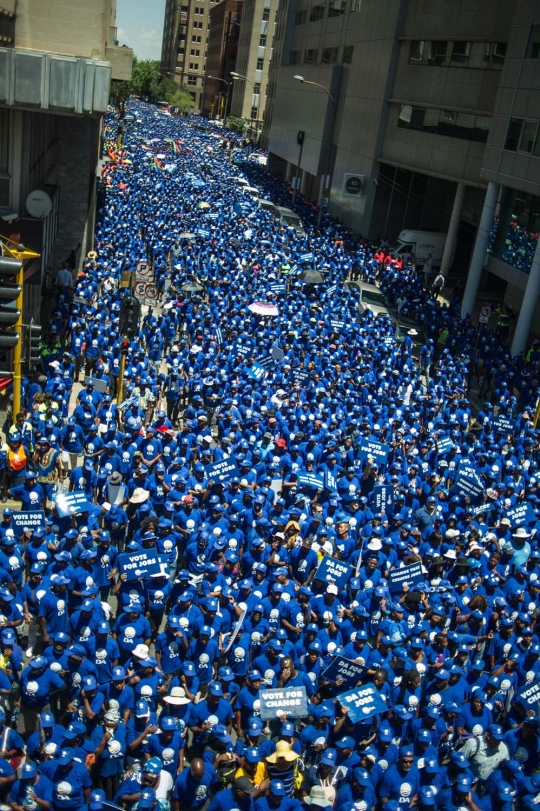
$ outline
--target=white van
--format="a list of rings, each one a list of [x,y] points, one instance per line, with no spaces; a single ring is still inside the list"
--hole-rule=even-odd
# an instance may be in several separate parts
[[[399,233],[396,246],[392,249],[394,253],[403,255],[404,257],[411,252],[415,254],[417,266],[422,266],[427,257],[431,252],[433,259],[433,263],[436,267],[441,264],[447,234],[442,232],[421,231],[413,230],[404,230]]]
[[[306,234],[301,218],[292,210],[285,207],[277,206],[276,209],[279,217],[280,223],[283,227],[293,227],[301,236]]]

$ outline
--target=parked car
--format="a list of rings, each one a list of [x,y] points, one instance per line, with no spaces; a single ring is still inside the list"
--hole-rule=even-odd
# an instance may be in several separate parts
[[[301,218],[291,209],[279,206],[277,208],[280,224],[285,227],[293,227],[299,234],[304,235],[306,234]]]

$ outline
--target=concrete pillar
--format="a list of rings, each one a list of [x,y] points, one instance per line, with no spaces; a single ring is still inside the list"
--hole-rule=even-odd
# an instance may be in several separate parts
[[[467,185],[463,182],[458,182],[454,202],[449,224],[447,238],[445,245],[441,262],[440,272],[445,276],[447,276],[452,261],[457,234],[461,218],[461,214]]]
[[[462,301],[461,312],[462,317],[472,312],[482,271],[495,210],[500,189],[500,185],[490,181],[487,189],[479,227],[477,233],[475,244],[468,274],[466,286]]]
[[[516,328],[511,348],[511,352],[513,356],[517,355],[526,347],[532,319],[534,314],[540,289],[540,239],[538,239],[536,248],[532,263]]]

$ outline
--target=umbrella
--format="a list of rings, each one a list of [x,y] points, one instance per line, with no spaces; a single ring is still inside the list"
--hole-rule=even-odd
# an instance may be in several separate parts
[[[248,308],[251,312],[265,316],[277,316],[279,313],[277,306],[273,304],[269,304],[265,302],[256,301],[248,305]]]
[[[209,208],[211,207],[210,203],[206,202],[201,202],[197,204],[197,208],[200,209],[204,209]]]
[[[316,270],[308,269],[300,273],[300,277],[305,283],[314,284],[320,284],[324,282],[324,278],[321,272]]]
[[[186,232],[181,234],[180,234],[178,238],[181,239],[188,239],[195,238],[196,235],[194,233]]]
[[[180,288],[181,292],[199,292],[204,290],[203,286],[196,282],[187,282],[182,284]]]

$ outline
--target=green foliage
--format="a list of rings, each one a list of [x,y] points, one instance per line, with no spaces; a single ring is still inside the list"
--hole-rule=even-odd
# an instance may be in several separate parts
[[[178,107],[181,113],[190,111],[195,105],[189,89],[183,85],[179,85],[171,79],[160,75],[160,62],[152,60],[139,60],[134,56],[132,78],[130,82],[113,80],[111,84],[111,100],[121,117],[125,116],[127,99],[133,95],[152,103],[163,100],[174,106]]]
[[[226,127],[231,130],[240,134],[244,134],[248,123],[247,119],[229,116],[226,123]]]

